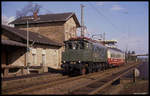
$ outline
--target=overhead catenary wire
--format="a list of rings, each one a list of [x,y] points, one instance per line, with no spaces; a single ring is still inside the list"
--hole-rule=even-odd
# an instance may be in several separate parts
[[[93,4],[88,2],[88,3],[99,15],[104,17],[104,19],[110,23],[115,30],[119,28],[115,25],[115,24],[110,21],[110,19],[100,12]]]

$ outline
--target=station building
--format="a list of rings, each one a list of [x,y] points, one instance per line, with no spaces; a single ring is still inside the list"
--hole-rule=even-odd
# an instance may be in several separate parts
[[[27,21],[28,23],[28,30],[32,32],[37,33],[50,39],[59,43],[63,45],[58,49],[60,49],[59,53],[57,50],[55,54],[59,55],[60,59],[54,60],[51,61],[55,61],[59,62],[60,63],[56,65],[56,63],[54,62],[53,64],[56,66],[55,69],[60,69],[61,63],[61,55],[64,50],[64,45],[64,41],[67,40],[72,37],[76,37],[77,35],[77,28],[80,27],[80,24],[75,14],[76,13],[70,12],[66,13],[58,13],[52,14],[38,15],[35,13],[34,12],[33,16],[28,16],[19,18],[10,23],[10,24],[14,24],[14,26],[16,29],[23,30],[27,31]],[[51,56],[49,58],[53,59],[55,57]],[[49,54],[51,54],[50,52]]]

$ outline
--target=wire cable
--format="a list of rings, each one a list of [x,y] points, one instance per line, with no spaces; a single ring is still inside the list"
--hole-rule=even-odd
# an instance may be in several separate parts
[[[106,20],[107,21],[112,25],[114,29],[118,29],[118,27],[109,20],[109,18],[102,14],[95,6],[88,2],[91,7],[101,16],[103,16]]]

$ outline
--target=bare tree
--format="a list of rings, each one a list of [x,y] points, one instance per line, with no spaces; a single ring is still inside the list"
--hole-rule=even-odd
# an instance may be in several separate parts
[[[42,7],[42,6],[38,4],[34,4],[31,2],[30,2],[25,6],[24,7],[24,8],[20,10],[17,10],[16,13],[16,18],[18,18],[30,15],[36,12],[36,13],[40,13],[39,12]]]
[[[39,12],[41,7],[43,6],[36,4],[32,6],[30,10],[32,13],[37,12],[38,13]]]

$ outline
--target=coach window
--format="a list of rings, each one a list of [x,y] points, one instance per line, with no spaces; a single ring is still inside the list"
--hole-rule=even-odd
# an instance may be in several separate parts
[[[115,58],[115,54],[113,53],[112,52],[111,57]]]
[[[111,54],[111,57],[113,57],[113,54]]]

